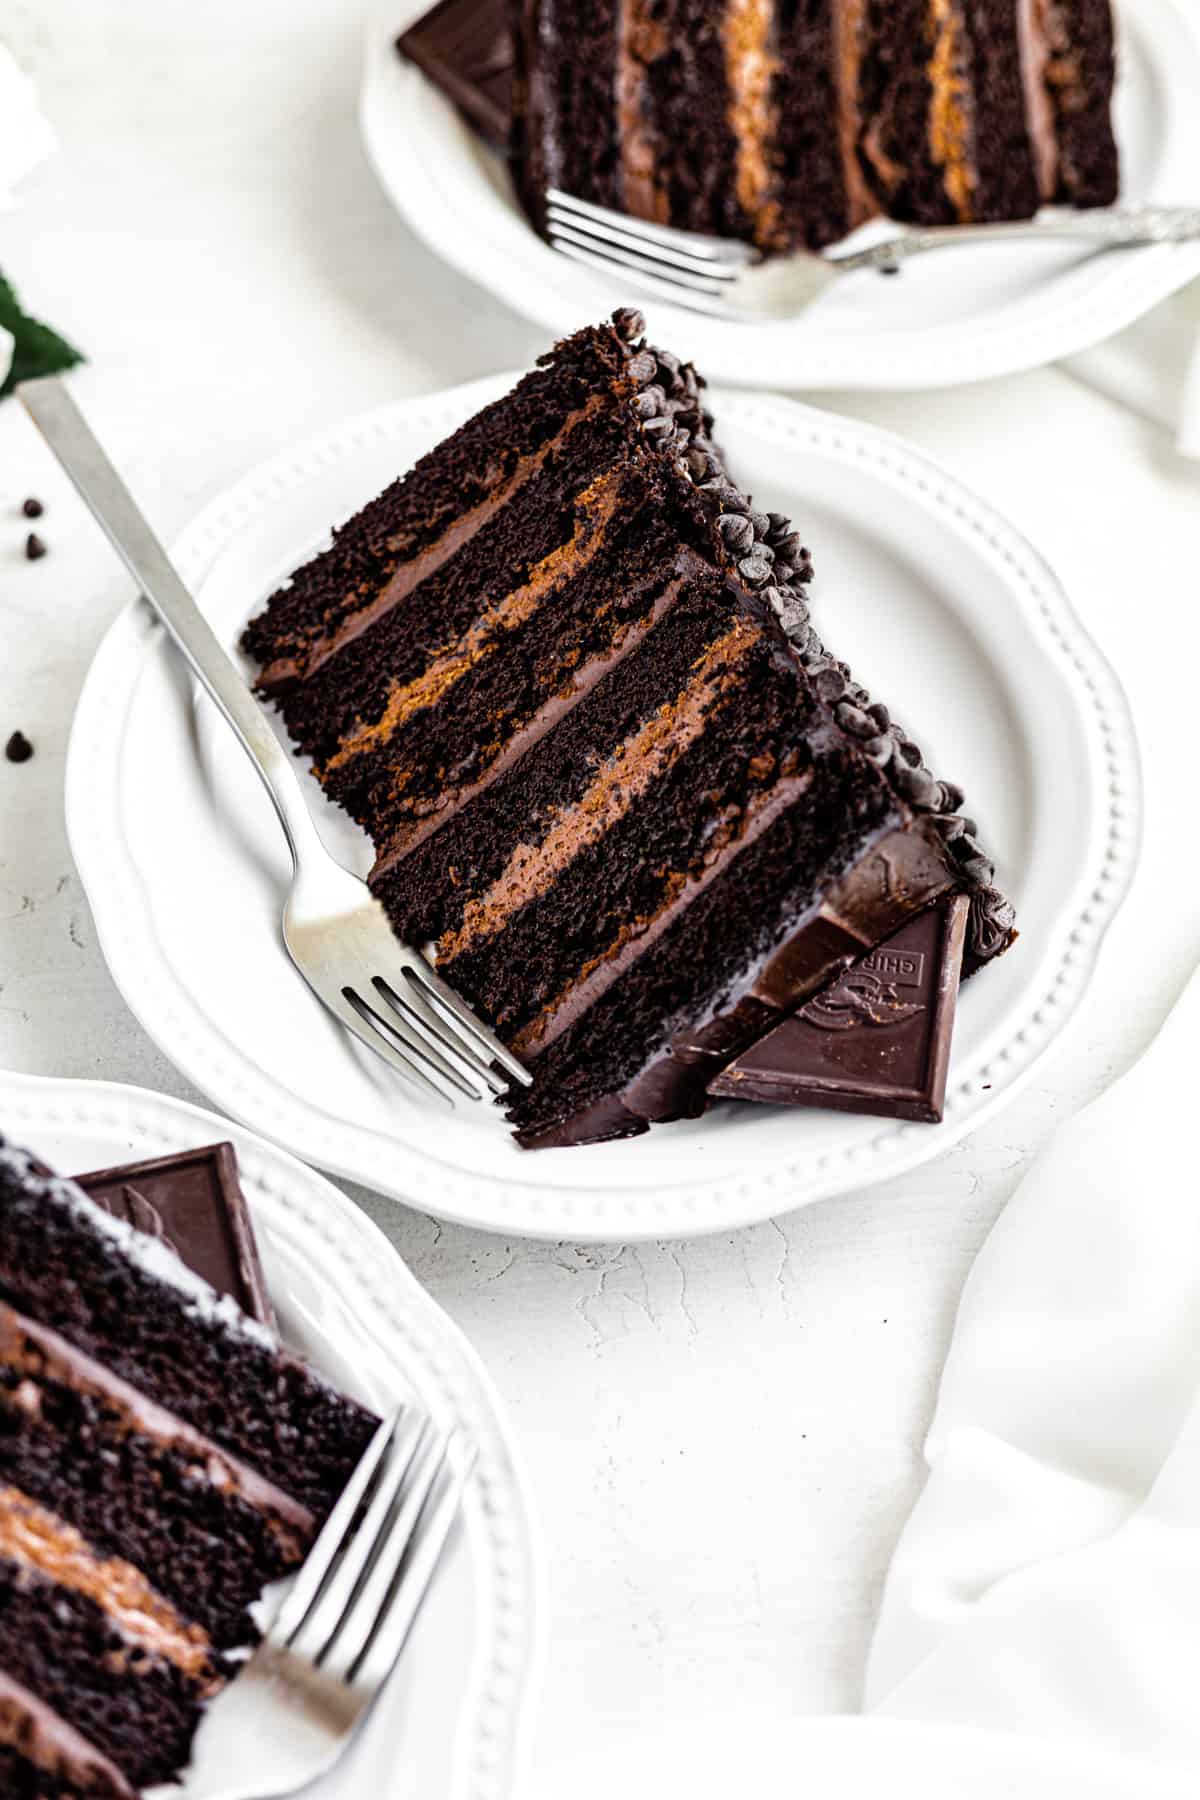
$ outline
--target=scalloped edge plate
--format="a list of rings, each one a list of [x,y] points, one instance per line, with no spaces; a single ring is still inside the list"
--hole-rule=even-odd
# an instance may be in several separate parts
[[[441,258],[516,310],[561,337],[577,323],[635,299],[650,320],[652,338],[695,360],[712,379],[749,387],[814,389],[916,389],[955,385],[1036,367],[1080,351],[1120,331],[1200,273],[1200,245],[1146,247],[1086,261],[1070,246],[1000,246],[940,252],[907,267],[900,279],[884,283],[871,273],[849,277],[799,320],[759,326],[715,320],[668,305],[566,260],[535,235],[516,204],[502,160],[466,127],[449,101],[393,48],[396,36],[427,9],[427,0],[380,0],[369,24],[359,114],[365,146],[382,186],[403,219]],[[1121,77],[1115,106],[1128,197],[1194,205],[1200,152],[1200,20],[1192,0],[1140,0],[1119,9]],[[887,233],[875,224],[854,235],[854,245]]]
[[[544,1646],[545,1614],[541,1543],[520,1457],[492,1384],[467,1340],[416,1280],[378,1228],[329,1182],[289,1154],[227,1120],[169,1096],[119,1084],[0,1072],[0,1129],[67,1171],[110,1165],[227,1139],[233,1141],[273,1295],[288,1339],[334,1379],[376,1407],[411,1394],[441,1424],[458,1427],[480,1452],[464,1508],[465,1533],[440,1571],[398,1675],[343,1763],[312,1789],[313,1800],[348,1800],[356,1794],[444,1796],[446,1800],[509,1800],[525,1769]],[[220,1774],[220,1700],[197,1739],[203,1779],[156,1791],[184,1799]],[[262,1794],[273,1791],[268,1743],[260,1773]]]
[[[1140,780],[1134,732],[1122,689],[1044,561],[1008,523],[924,456],[889,434],[771,397],[725,394],[714,399],[732,465],[763,506],[785,506],[795,491],[827,506],[817,537],[817,621],[824,581],[859,581],[860,606],[845,607],[833,640],[922,737],[943,732],[934,763],[960,779],[974,798],[1027,932],[1011,953],[971,984],[961,1006],[943,1124],[936,1127],[778,1108],[725,1107],[624,1143],[523,1154],[494,1119],[465,1118],[452,1132],[428,1117],[334,1027],[289,968],[275,928],[287,860],[259,784],[209,707],[194,700],[163,634],[141,602],[120,615],[100,647],[82,692],[70,741],[66,789],[67,830],[109,967],[128,1004],[166,1054],[225,1110],[315,1163],[449,1218],[508,1234],[627,1241],[728,1230],[917,1166],[943,1150],[1018,1090],[1074,1011],[1132,874],[1139,840]],[[208,506],[176,546],[176,561],[227,642],[275,583],[313,548],[314,522],[342,516],[509,383],[501,378],[374,411],[262,466]],[[868,561],[848,561],[859,534],[867,533]],[[332,815],[314,782],[313,802]]]

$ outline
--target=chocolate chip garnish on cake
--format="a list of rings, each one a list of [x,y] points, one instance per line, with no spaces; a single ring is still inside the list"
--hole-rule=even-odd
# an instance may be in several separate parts
[[[627,309],[561,343],[508,395],[486,408],[336,532],[331,547],[296,572],[245,631],[244,647],[260,666],[259,691],[272,699],[327,792],[371,834],[377,856],[370,883],[405,941],[433,946],[439,969],[527,1063],[534,1080],[510,1113],[521,1144],[534,1147],[622,1137],[704,1109],[709,1080],[778,1022],[942,895],[968,896],[965,963],[970,971],[1010,943],[1014,922],[956,788],[931,774],[909,735],[822,644],[808,615],[809,549],[784,514],[759,511],[734,482],[714,442],[700,378],[689,364],[644,342],[641,316]]]

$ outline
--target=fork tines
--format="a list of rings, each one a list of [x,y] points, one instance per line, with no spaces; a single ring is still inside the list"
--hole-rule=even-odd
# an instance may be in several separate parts
[[[435,1430],[430,1421],[400,1409],[382,1422],[266,1634],[266,1643],[276,1652],[292,1656],[327,1680],[363,1694],[374,1692],[388,1677],[402,1651],[461,1504],[475,1458],[453,1435]]]
[[[555,247],[574,260],[613,274],[631,270],[643,285],[669,299],[684,300],[691,306],[707,301],[718,311],[738,275],[761,260],[758,251],[743,243],[658,225],[621,214],[551,188],[546,193],[546,221],[548,236]]]

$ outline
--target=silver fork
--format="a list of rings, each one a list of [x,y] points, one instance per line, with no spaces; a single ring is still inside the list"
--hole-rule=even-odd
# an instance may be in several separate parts
[[[798,251],[784,257],[764,258],[756,248],[741,242],[650,223],[592,204],[552,187],[546,194],[546,231],[554,247],[571,259],[635,284],[640,289],[688,309],[743,322],[783,321],[798,316],[839,277],[867,268],[891,274],[914,257],[939,248],[1022,239],[1071,239],[1095,251],[1157,243],[1200,240],[1200,208],[1148,206],[1086,211],[1047,209],[1034,220],[902,230],[887,240],[858,251],[820,254]]]
[[[474,1452],[402,1408],[383,1421],[251,1658],[217,1700],[211,1735],[197,1742],[197,1762],[188,1777],[188,1792],[200,1800],[264,1800],[262,1741],[269,1733],[270,1796],[291,1795],[317,1778],[336,1762],[398,1662],[459,1512],[474,1462]]]
[[[434,971],[422,953],[400,942],[367,885],[332,859],[320,841],[292,765],[243,679],[221,646],[61,381],[51,376],[21,383],[19,394],[54,453],[251,760],[273,802],[291,851],[294,877],[282,911],[282,936],[293,962],[318,997],[352,1035],[426,1095],[453,1105],[456,1098],[493,1101],[514,1081],[526,1084],[532,1079],[520,1063]]]

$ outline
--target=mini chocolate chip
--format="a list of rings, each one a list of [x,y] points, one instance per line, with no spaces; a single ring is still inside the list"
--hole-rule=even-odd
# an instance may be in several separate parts
[[[872,722],[866,713],[848,700],[837,705],[835,709],[835,716],[842,727],[856,737],[867,738],[873,734]]]
[[[754,545],[754,533],[749,519],[743,515],[733,512],[720,514],[716,522],[716,528],[726,548],[735,555],[740,556],[748,554]]]
[[[906,738],[900,738],[894,727],[892,736],[897,740],[897,759],[914,769],[921,764],[922,758],[919,747],[911,740]]]
[[[703,481],[702,493],[711,493],[713,500],[720,500],[721,504],[735,513],[744,513],[747,508],[747,498],[744,493],[740,493],[731,481],[725,481],[724,475],[716,475],[712,481]]]
[[[631,307],[620,307],[612,314],[612,322],[619,336],[628,342],[645,334],[646,324],[644,316],[638,309]]]
[[[972,896],[969,933],[970,946],[975,956],[981,960],[987,960],[1005,947],[1015,923],[1015,909],[1003,894],[993,887],[984,887]]]
[[[767,516],[771,535],[773,539],[792,532],[791,521],[788,516],[777,512],[769,512]]]
[[[709,470],[709,460],[705,453],[693,445],[687,452],[686,459],[689,472],[693,480],[698,483],[703,481],[707,477]]]
[[[643,431],[649,436],[656,436],[665,433],[673,436],[674,428],[671,420],[665,414],[659,413],[642,420]]]
[[[972,829],[967,829],[953,841],[953,854],[961,866],[974,859],[983,855],[982,847],[978,842]]]
[[[48,553],[46,543],[35,533],[31,533],[26,537],[25,548],[25,555],[28,560],[33,561],[40,559]]]
[[[957,813],[964,803],[964,793],[958,786],[953,783],[942,781],[942,798],[939,810],[946,813]]]
[[[816,691],[822,700],[831,705],[841,699],[845,693],[846,683],[844,677],[836,666],[830,666],[817,673],[815,681]]]
[[[30,519],[35,519],[41,517],[45,511],[44,504],[37,498],[32,496],[25,499],[21,509],[24,516]]]
[[[5,757],[11,763],[18,764],[26,762],[31,759],[34,753],[33,745],[21,730],[15,730],[10,736],[5,746]]]
[[[867,709],[880,732],[887,732],[891,725],[890,713],[885,705],[876,702],[870,705]]]
[[[986,856],[980,855],[969,860],[961,865],[963,874],[972,881],[982,886],[990,885],[995,875],[995,867]]]
[[[768,515],[759,511],[751,510],[749,516],[757,539],[761,540],[765,543],[769,530],[769,519]]]
[[[671,352],[667,350],[656,348],[653,353],[660,368],[665,369],[671,377],[678,377],[681,371],[682,365],[680,359]]]
[[[738,570],[744,580],[751,586],[756,588],[761,587],[770,582],[772,574],[771,564],[760,553],[760,547],[756,546],[754,554],[742,557],[737,564]]]
[[[967,828],[966,822],[960,817],[953,813],[949,814],[939,811],[933,818],[933,822],[939,833],[946,843],[952,843],[966,832]]]
[[[778,555],[782,556],[790,562],[799,562],[803,548],[799,536],[796,532],[792,532],[779,539],[774,546]]]
[[[657,373],[657,365],[653,354],[647,350],[643,350],[632,357],[628,364],[628,372],[640,387],[653,381]]]
[[[896,763],[893,778],[898,791],[914,805],[926,809],[937,803],[939,783],[923,768]]]
[[[865,740],[862,748],[871,761],[881,767],[885,767],[892,757],[894,747],[892,738],[884,733]]]

